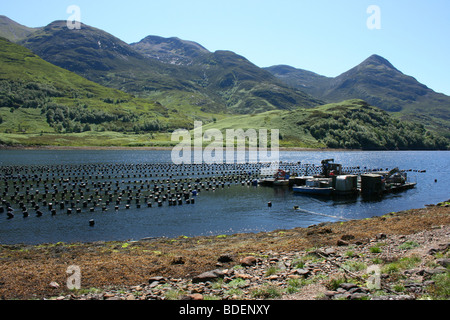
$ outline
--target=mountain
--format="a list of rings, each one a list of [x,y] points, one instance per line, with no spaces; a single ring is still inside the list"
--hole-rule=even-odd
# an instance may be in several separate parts
[[[428,127],[449,137],[450,137],[450,97],[435,92],[412,77],[404,74],[396,68],[386,59],[377,55],[372,55],[360,64],[335,78],[329,78],[317,75],[308,71],[284,66],[277,66],[266,68],[270,72],[293,87],[298,88],[327,102],[337,102],[348,99],[362,99],[373,105],[385,110],[396,114],[401,118],[426,123]]]
[[[14,21],[3,15],[0,15],[0,37],[3,37],[13,42],[19,41],[20,40],[33,33],[40,28],[30,28],[22,25]]]
[[[352,98],[360,98],[387,111],[395,112],[400,111],[408,105],[413,103],[423,96],[432,91],[412,77],[405,75],[397,69],[387,60],[377,55],[373,55],[357,66],[333,79],[329,83],[329,87],[324,91],[323,96],[325,100],[334,102],[341,101],[343,97]]]
[[[183,40],[176,37],[169,38],[165,38],[158,36],[148,36],[137,43],[132,43],[131,46],[145,56],[151,58],[158,60],[165,63],[179,65],[192,65],[197,58],[210,53],[206,48],[195,42]]]
[[[18,43],[28,48],[48,62],[76,73],[99,84],[157,101],[169,108],[184,109],[197,109],[202,112],[227,113],[254,113],[276,109],[292,109],[299,106],[312,107],[322,102],[297,89],[289,87],[267,71],[258,67],[243,57],[228,51],[220,51],[212,53],[196,43],[173,38],[147,37],[138,43],[130,45],[104,31],[82,24],[81,30],[69,30],[64,21],[56,21],[30,35]]]
[[[186,89],[190,84],[182,84],[173,77],[169,77],[166,73],[168,68],[160,63],[147,59],[121,40],[101,30],[82,24],[80,30],[71,30],[67,28],[65,21],[55,21],[35,32],[18,43],[28,48],[45,60],[60,67],[76,73],[92,81],[122,90],[139,92],[147,90],[158,90],[163,88]]]
[[[290,86],[301,89],[316,97],[322,96],[323,92],[322,93],[323,88],[327,87],[328,83],[333,79],[310,71],[299,69],[286,65],[276,65],[265,69]]]
[[[176,64],[186,70],[190,80],[194,79],[199,86],[199,90],[215,101],[219,101],[226,106],[227,111],[240,114],[253,113],[276,109],[291,109],[299,106],[312,107],[323,102],[306,94],[303,91],[291,88],[273,76],[270,72],[258,67],[242,56],[230,51],[222,50],[210,52],[202,46],[197,43],[176,38],[166,38],[150,36],[137,43],[131,46],[145,56],[162,61],[167,64]]]

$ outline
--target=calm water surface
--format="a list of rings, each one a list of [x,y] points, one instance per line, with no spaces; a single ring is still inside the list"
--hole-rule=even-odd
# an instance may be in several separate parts
[[[337,217],[348,219],[359,219],[386,214],[390,212],[422,207],[426,204],[435,203],[449,199],[450,161],[450,151],[365,152],[332,152],[328,151],[300,152],[280,152],[280,160],[287,162],[300,162],[319,165],[321,160],[331,158],[345,166],[358,166],[370,168],[398,168],[412,171],[408,173],[408,178],[417,184],[415,189],[396,194],[385,195],[382,200],[366,201],[359,197],[339,200],[297,195],[287,188],[256,187],[238,184],[212,191],[201,191],[195,199],[195,204],[179,206],[169,206],[135,209],[101,211],[51,215],[47,211],[41,218],[30,212],[30,217],[24,219],[18,211],[13,219],[7,219],[6,213],[0,213],[0,243],[7,244],[21,243],[82,242],[118,240],[137,240],[147,237],[168,237],[231,234],[235,233],[269,231],[299,227],[304,227],[326,221],[338,221]],[[171,151],[79,150],[62,151],[48,150],[2,150],[0,154],[0,166],[35,165],[123,164],[170,163]],[[87,222],[91,219],[95,219],[95,226],[91,228]],[[293,206],[298,206],[308,212],[293,210]],[[272,201],[272,208],[267,205],[268,201]],[[414,172],[418,170],[426,170],[426,172]]]

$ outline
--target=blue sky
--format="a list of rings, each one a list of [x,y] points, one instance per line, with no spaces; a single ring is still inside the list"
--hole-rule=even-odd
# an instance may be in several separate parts
[[[260,67],[283,64],[312,71],[327,76],[336,76],[357,65],[372,54],[379,54],[387,59],[402,72],[412,76],[436,91],[450,95],[450,0],[444,0],[345,0],[341,1],[323,0],[310,1],[296,0],[229,0],[225,1],[201,0],[130,0],[126,1],[84,0],[16,0],[12,1],[0,0],[0,13],[22,24],[32,27],[43,26],[55,20],[65,20],[71,15],[66,12],[69,5],[77,5],[81,11],[81,22],[102,29],[129,43],[136,42],[148,35],[168,37],[176,36],[182,39],[196,41],[211,51],[220,50],[230,50],[242,55]],[[367,20],[373,15],[366,10],[372,5],[376,5],[380,10],[381,29],[368,29]]]

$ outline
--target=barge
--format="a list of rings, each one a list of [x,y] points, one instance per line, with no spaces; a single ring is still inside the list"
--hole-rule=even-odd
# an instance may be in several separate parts
[[[399,192],[414,188],[417,184],[408,181],[407,177],[407,173],[396,168],[389,171],[379,171],[375,173],[349,174],[343,172],[341,164],[335,164],[333,159],[322,160],[322,173],[319,175],[294,177],[290,178],[290,185],[294,193],[321,195],[332,196],[330,195],[343,196],[362,195],[363,197],[382,196],[383,194]]]

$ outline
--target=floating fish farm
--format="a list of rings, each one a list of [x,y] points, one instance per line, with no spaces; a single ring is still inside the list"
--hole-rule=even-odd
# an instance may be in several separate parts
[[[321,165],[277,162],[276,170],[267,176],[274,163],[216,164],[185,164],[177,165],[168,163],[132,164],[43,165],[15,166],[0,166],[0,216],[12,219],[18,216],[26,218],[32,215],[39,217],[44,215],[75,214],[86,212],[99,212],[169,206],[195,205],[197,195],[201,192],[206,192],[235,185],[260,186],[264,185],[277,186],[277,181],[284,181],[278,185],[293,188],[303,186],[322,188],[331,188],[337,193],[381,194],[387,192],[415,186],[406,182],[406,171],[383,169],[379,168],[371,169],[363,167],[344,167],[324,160]],[[90,226],[96,224],[91,219]]]

